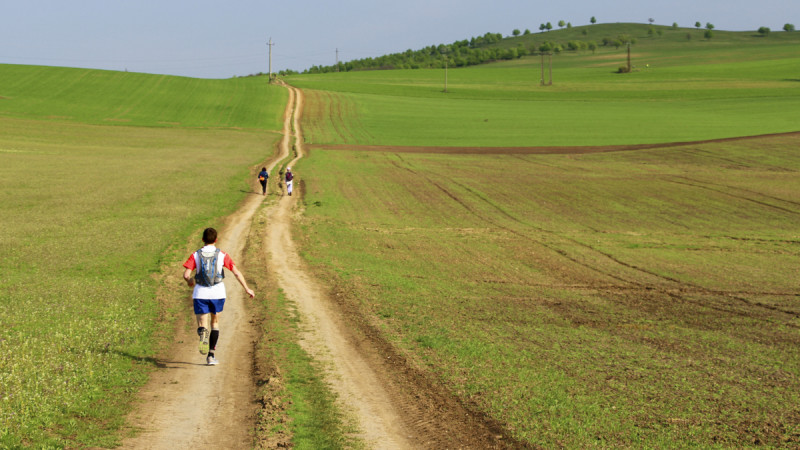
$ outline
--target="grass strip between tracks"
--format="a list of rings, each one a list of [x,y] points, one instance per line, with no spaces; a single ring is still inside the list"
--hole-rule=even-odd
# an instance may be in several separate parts
[[[256,214],[250,233],[245,261],[248,278],[264,300],[254,307],[257,320],[261,323],[259,340],[256,345],[256,380],[259,387],[257,394],[262,406],[256,426],[255,448],[274,448],[290,445],[294,448],[303,449],[334,448],[361,448],[361,443],[353,436],[354,429],[337,405],[335,395],[323,378],[323,368],[298,345],[300,320],[297,310],[277,286],[277,282],[268,270],[267,256],[263,249],[263,239],[267,225],[267,208],[274,205],[281,194],[275,191],[271,183],[265,204]]]

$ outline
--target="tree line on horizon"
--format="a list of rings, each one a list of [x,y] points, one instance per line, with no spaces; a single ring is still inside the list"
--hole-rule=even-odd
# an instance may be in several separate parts
[[[456,41],[448,45],[444,44],[428,46],[418,50],[407,50],[403,52],[374,57],[363,58],[328,66],[316,65],[302,72],[304,74],[312,74],[369,70],[418,69],[443,68],[446,64],[452,67],[463,67],[483,64],[496,61],[517,59],[527,55],[542,51],[562,51],[564,47],[550,40],[539,46],[527,46],[521,43],[517,47],[508,48],[490,47],[504,39],[501,33],[488,33],[466,40]],[[281,76],[300,73],[295,71],[288,70],[279,72]],[[590,44],[578,45],[580,49],[591,48]],[[571,43],[568,48],[575,49],[575,43]]]
[[[313,74],[370,70],[421,69],[435,69],[448,67],[462,67],[478,65],[497,61],[518,59],[527,55],[546,53],[559,53],[566,50],[572,51],[589,50],[594,52],[600,45],[620,47],[626,42],[635,42],[636,38],[626,35],[620,35],[614,38],[606,37],[599,43],[592,41],[569,40],[565,45],[551,40],[547,40],[539,44],[526,45],[522,43],[510,48],[491,46],[511,37],[504,38],[500,33],[488,32],[484,35],[454,42],[448,45],[428,46],[418,50],[412,50],[380,56],[359,59],[328,66],[316,65],[302,72],[304,74]],[[281,76],[300,73],[295,71],[288,70],[279,72]]]
[[[636,39],[631,36],[623,34],[616,37],[604,37],[600,42],[592,41],[571,40],[564,44],[548,40],[538,45],[534,44],[527,45],[520,43],[516,47],[502,48],[494,45],[506,39],[531,34],[530,30],[521,31],[515,28],[511,36],[505,37],[500,33],[487,32],[483,35],[453,42],[449,45],[443,44],[428,46],[418,50],[412,50],[375,57],[362,58],[327,66],[315,65],[301,72],[288,69],[278,72],[282,76],[297,74],[313,74],[373,70],[417,69],[435,69],[447,67],[465,67],[505,60],[512,60],[535,54],[559,53],[566,50],[573,51],[589,50],[593,52],[600,46],[613,46],[618,48],[626,43],[636,43]],[[707,22],[704,38],[711,39],[714,26]],[[547,32],[553,28],[550,21],[539,26],[540,32]],[[787,32],[795,31],[794,25],[787,23],[782,29]],[[757,30],[762,35],[769,34],[770,28],[762,27]],[[649,19],[651,25],[647,34],[651,36],[655,33],[653,26],[653,19]],[[563,21],[558,22],[559,27],[572,28],[571,24]],[[702,23],[696,22],[694,27],[700,29]],[[595,25],[596,19],[592,16],[590,23]],[[671,28],[678,29],[677,23],[673,23]]]

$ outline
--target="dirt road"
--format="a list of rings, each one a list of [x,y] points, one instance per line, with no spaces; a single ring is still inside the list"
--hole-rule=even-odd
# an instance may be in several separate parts
[[[255,412],[252,351],[255,329],[247,313],[247,300],[240,286],[230,276],[226,281],[229,299],[220,318],[221,333],[217,353],[220,364],[214,367],[206,366],[195,345],[196,335],[182,327],[172,356],[161,362],[161,369],[155,373],[140,396],[141,403],[128,422],[143,431],[135,438],[123,442],[124,448],[170,449],[209,445],[225,448],[251,448]],[[378,379],[365,361],[343,336],[334,315],[322,299],[324,293],[306,273],[290,235],[291,217],[298,197],[285,196],[269,210],[267,249],[281,287],[297,305],[306,323],[304,336],[305,350],[330,366],[331,385],[336,387],[344,407],[356,414],[365,440],[372,443],[374,448],[412,448],[398,412]],[[229,252],[235,261],[240,260],[245,239],[249,232],[250,223],[263,198],[259,195],[251,195],[220,231],[219,247]],[[295,130],[299,130],[298,117],[302,110],[302,98],[299,91],[289,87],[290,96],[285,115],[284,138],[281,144],[281,158],[289,155],[292,121]],[[302,156],[301,136],[297,133],[298,154],[290,165]]]
[[[296,304],[302,320],[302,347],[326,367],[326,381],[337,394],[340,406],[355,422],[369,448],[388,449],[433,448],[497,448],[518,447],[498,425],[471,411],[425,375],[408,366],[402,356],[370,329],[358,312],[327,297],[327,291],[314,280],[298,253],[291,235],[291,223],[303,193],[294,196],[282,195],[279,201],[268,208],[264,244],[270,268],[286,296]],[[160,362],[160,368],[140,394],[140,404],[127,420],[130,426],[142,432],[122,443],[125,448],[170,449],[209,445],[221,448],[252,448],[257,406],[253,376],[253,351],[256,329],[248,313],[246,296],[232,276],[226,279],[229,299],[221,316],[220,341],[217,350],[219,366],[207,367],[197,349],[193,325],[180,327],[172,353]],[[231,253],[234,260],[240,260],[252,219],[264,198],[254,192],[220,231],[219,247]],[[292,137],[296,138],[297,154],[290,166],[304,156],[299,120],[303,107],[302,91],[287,86],[289,95],[278,162],[289,156]]]
[[[313,278],[300,257],[291,235],[292,215],[298,212],[297,203],[304,193],[295,191],[295,196],[285,196],[267,211],[268,215],[264,249],[283,292],[296,305],[302,320],[301,346],[326,368],[326,381],[337,394],[339,404],[355,421],[368,448],[384,449],[455,448],[481,449],[494,448],[521,448],[526,446],[513,441],[502,427],[482,415],[473,413],[436,382],[408,365],[400,354],[371,329],[367,320],[350,305],[334,302],[328,295],[328,291]],[[293,166],[304,154],[303,139],[299,122],[303,109],[302,91],[289,87],[292,99],[296,102],[294,125],[297,155],[288,165]]]
[[[123,442],[123,448],[170,449],[189,448],[202,445],[213,445],[219,448],[252,448],[254,419],[258,407],[254,400],[255,387],[252,375],[255,328],[247,311],[247,296],[232,276],[225,281],[229,298],[220,317],[220,338],[216,353],[221,364],[211,367],[205,365],[205,357],[197,352],[197,335],[181,326],[175,339],[177,343],[169,357],[159,361],[160,370],[156,371],[139,396],[140,403],[128,419],[129,425],[142,431],[137,437]],[[240,261],[252,218],[264,198],[254,191],[237,212],[229,217],[220,231],[219,248],[229,252],[234,261]],[[294,92],[290,92],[290,99],[285,112],[284,137],[281,143],[281,157],[288,156],[292,114],[295,101]]]
[[[276,271],[280,287],[297,306],[304,323],[301,343],[305,350],[328,368],[328,382],[336,390],[343,407],[356,416],[362,432],[362,437],[373,448],[413,448],[409,431],[405,429],[401,415],[378,376],[344,333],[342,324],[326,299],[326,294],[308,274],[291,238],[291,216],[295,208],[298,196],[282,196],[279,203],[269,210],[265,251],[270,255],[271,267]],[[297,157],[289,163],[290,167],[303,156],[302,138],[298,119],[302,112],[303,103],[300,91],[290,88],[297,100],[294,128],[297,132]]]

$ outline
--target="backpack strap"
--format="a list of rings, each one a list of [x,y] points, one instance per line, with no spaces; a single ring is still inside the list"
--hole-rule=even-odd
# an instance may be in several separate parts
[[[219,248],[216,248],[214,257],[212,262],[213,268],[213,275],[211,281],[212,285],[218,284],[222,282],[224,278],[224,266],[219,268],[219,273],[218,270],[218,266],[217,264],[219,256],[221,252]]]
[[[206,284],[203,273],[204,272],[203,261],[202,253],[200,249],[195,252],[196,269],[195,272],[195,282],[199,285],[205,286]]]

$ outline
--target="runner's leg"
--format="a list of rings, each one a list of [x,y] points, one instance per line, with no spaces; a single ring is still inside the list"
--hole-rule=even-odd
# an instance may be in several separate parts
[[[197,330],[199,339],[199,350],[201,354],[208,354],[210,333],[209,326],[209,313],[205,313],[203,314],[196,314],[198,326]]]
[[[220,313],[215,314],[211,313],[211,328],[209,344],[208,359],[210,365],[213,360],[215,363],[215,353],[216,347],[219,337],[219,325],[218,314]]]

